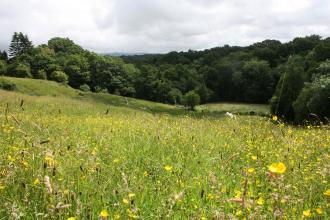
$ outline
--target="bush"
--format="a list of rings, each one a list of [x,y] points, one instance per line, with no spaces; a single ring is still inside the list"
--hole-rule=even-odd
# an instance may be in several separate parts
[[[94,92],[97,93],[108,93],[108,90],[99,86],[95,86],[94,88]]]
[[[47,79],[47,75],[46,71],[42,70],[38,70],[38,71],[35,75],[34,77],[37,79],[41,79],[46,80]]]
[[[190,107],[191,110],[194,110],[196,105],[198,105],[200,102],[200,96],[194,91],[189,91],[189,92],[185,94],[183,98],[184,104],[185,106]]]
[[[129,87],[125,87],[121,89],[121,95],[130,97],[134,97],[134,96],[136,92],[134,87],[128,86]]]
[[[63,83],[67,83],[68,81],[68,76],[62,71],[55,71],[51,73],[51,80],[53,80],[57,82]]]
[[[85,92],[89,92],[90,91],[90,87],[86,84],[84,84],[80,86],[79,89],[80,90]]]
[[[0,89],[6,90],[8,91],[12,91],[16,90],[16,86],[15,84],[8,81],[4,79],[0,79]]]

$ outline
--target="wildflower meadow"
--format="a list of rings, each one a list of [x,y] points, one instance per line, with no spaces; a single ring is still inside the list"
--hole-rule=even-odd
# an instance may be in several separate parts
[[[100,99],[74,98],[67,96],[33,96],[12,92],[0,91],[0,219],[63,219],[67,220],[90,219],[285,219],[330,219],[330,128],[324,125],[312,126],[292,126],[284,123],[277,117],[244,116],[228,117],[224,114],[217,116],[204,114],[199,117],[189,113],[175,114],[163,112],[151,112],[146,110],[108,104]]]

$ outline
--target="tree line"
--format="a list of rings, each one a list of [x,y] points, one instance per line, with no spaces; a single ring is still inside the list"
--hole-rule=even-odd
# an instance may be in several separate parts
[[[308,120],[328,121],[330,114],[330,38],[323,39],[318,35],[296,38],[286,44],[276,40],[267,40],[244,47],[232,46],[227,45],[201,51],[173,52],[165,54],[155,54],[115,57],[101,55],[85,50],[70,39],[56,37],[49,40],[47,44],[34,46],[27,36],[22,33],[14,33],[12,39],[9,50],[9,55],[4,51],[0,51],[0,74],[10,76],[54,80],[85,91],[102,92],[166,103],[177,104],[185,104],[193,108],[197,103],[219,102],[270,103],[272,113],[291,121],[299,123]]]

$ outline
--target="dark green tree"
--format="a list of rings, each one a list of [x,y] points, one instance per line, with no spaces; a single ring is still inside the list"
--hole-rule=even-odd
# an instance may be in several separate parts
[[[184,105],[190,108],[190,110],[195,110],[195,106],[197,106],[200,102],[200,96],[194,91],[190,91],[184,95],[183,100]]]
[[[176,105],[181,103],[182,101],[182,95],[181,91],[175,88],[172,88],[169,92],[168,94],[169,98],[169,102],[172,104]]]
[[[277,85],[275,93],[272,98],[270,103],[271,107],[271,113],[277,115],[282,116],[289,120],[293,120],[294,118],[293,102],[296,100],[302,88],[303,88],[306,77],[303,66],[303,61],[302,57],[298,56],[291,56],[288,60],[283,69],[283,72],[281,73],[281,77]]]
[[[195,90],[195,92],[199,95],[200,99],[200,103],[206,103],[212,95],[212,94],[211,90],[208,89],[205,84],[200,84]]]
[[[304,121],[315,121],[319,122],[329,120],[330,116],[330,71],[328,75],[322,75],[317,78],[311,83],[306,84],[293,104],[294,111],[295,115],[295,122],[300,123]]]
[[[8,55],[6,51],[5,50],[1,51],[0,49],[0,60],[2,60],[7,61],[8,59]]]
[[[65,54],[80,54],[84,53],[84,51],[80,46],[75,44],[73,41],[68,38],[64,38],[57,37],[50,39],[48,42],[48,47],[54,50],[56,52],[54,53]]]
[[[14,32],[9,49],[10,58],[11,57],[15,57],[21,55],[25,53],[30,53],[33,48],[33,44],[32,43],[29,39],[27,35],[25,35],[21,32],[17,33],[18,32]]]
[[[56,70],[58,70],[61,68],[55,68],[54,70],[54,66],[58,64],[57,63],[54,51],[46,46],[47,45],[43,45],[35,48],[32,53],[31,58],[30,64],[31,68],[31,71],[33,75],[37,75],[40,70],[44,70],[48,77],[50,74]]]
[[[255,60],[251,60],[244,63],[242,70],[244,97],[244,102],[263,103],[267,103],[271,97],[273,93],[273,80],[271,72],[271,69],[269,65],[266,61]]]

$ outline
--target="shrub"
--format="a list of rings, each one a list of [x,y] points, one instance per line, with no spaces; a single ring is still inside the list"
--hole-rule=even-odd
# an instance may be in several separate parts
[[[3,79],[0,79],[0,89],[11,91],[17,90],[16,89],[16,84],[12,83],[7,80]]]
[[[85,92],[89,92],[90,91],[90,87],[86,84],[84,84],[80,86],[79,89],[80,90]]]
[[[68,76],[62,71],[55,71],[51,73],[51,80],[53,80],[57,82],[63,83],[67,83],[68,81]]]
[[[99,86],[95,86],[94,88],[94,92],[97,93],[108,93],[108,90]]]
[[[121,95],[125,96],[132,97],[134,96],[136,92],[134,87],[128,86],[129,87],[125,87],[121,89]]]

